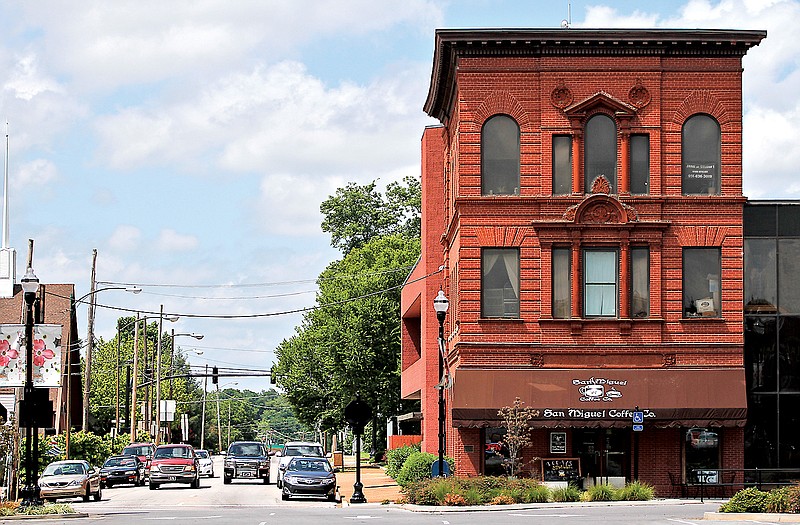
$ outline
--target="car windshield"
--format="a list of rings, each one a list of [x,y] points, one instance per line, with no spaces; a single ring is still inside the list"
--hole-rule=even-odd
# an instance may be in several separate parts
[[[135,462],[133,458],[122,458],[116,457],[118,458],[110,458],[105,462],[104,467],[113,467],[122,466],[131,467],[135,466]]]
[[[157,448],[154,455],[154,459],[182,458],[191,458],[192,454],[190,449],[186,447],[166,447],[164,448]]]
[[[329,463],[325,460],[303,459],[293,459],[289,464],[287,468],[288,471],[299,472],[323,472],[327,473],[332,471]]]
[[[241,444],[232,444],[228,452],[229,455],[238,456],[259,456],[263,455],[262,448],[261,444],[255,443],[250,444],[245,443]]]
[[[294,445],[285,447],[284,456],[317,456],[321,457],[324,456],[321,446],[315,445]]]
[[[127,455],[131,455],[146,456],[152,454],[152,449],[148,446],[133,446],[124,448],[123,453]]]
[[[54,464],[48,465],[42,475],[45,476],[72,475],[80,475],[85,474],[86,470],[84,465],[81,463],[63,463],[61,464]]]
[[[210,456],[206,450],[198,450],[197,452],[196,450],[196,454],[199,458],[206,459]]]

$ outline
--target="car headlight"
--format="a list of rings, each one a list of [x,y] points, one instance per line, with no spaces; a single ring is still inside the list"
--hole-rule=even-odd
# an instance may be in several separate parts
[[[184,469],[184,471],[191,472],[195,470],[195,466],[193,465],[186,465]]]
[[[269,462],[267,461],[259,461],[259,466],[261,467],[265,467],[269,465]]]
[[[136,473],[136,471],[134,470],[129,470],[131,471],[126,471],[125,474],[128,475],[135,475]]]
[[[81,480],[77,479],[73,479],[66,485],[69,486],[77,486],[81,485]]]
[[[226,468],[234,468],[234,467],[235,464],[233,460],[226,460],[224,464]]]
[[[295,476],[287,476],[286,479],[287,482],[291,484],[295,484],[298,482],[298,478]]]
[[[335,481],[335,477],[331,477],[333,478],[325,478],[323,481],[323,483],[328,484],[334,483]]]
[[[156,473],[160,472],[160,469],[158,465],[151,465],[150,470],[152,472],[156,472]]]

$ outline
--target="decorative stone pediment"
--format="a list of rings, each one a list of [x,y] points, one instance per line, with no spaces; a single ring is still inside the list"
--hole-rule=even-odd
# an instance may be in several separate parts
[[[632,118],[636,115],[637,108],[634,106],[616,98],[605,92],[600,91],[585,99],[565,108],[564,112],[568,118],[573,119],[577,118],[581,119],[597,110],[604,110],[609,112],[620,118],[626,117]]]
[[[638,219],[635,209],[630,206],[624,204],[612,197],[604,194],[596,194],[588,197],[578,204],[567,209],[564,214],[563,219],[574,222],[577,224],[621,224],[631,222],[636,222]]]

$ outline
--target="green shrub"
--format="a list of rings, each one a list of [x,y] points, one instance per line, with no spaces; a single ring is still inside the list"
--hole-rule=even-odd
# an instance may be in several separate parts
[[[575,485],[571,484],[566,487],[562,488],[553,489],[551,493],[551,499],[555,502],[576,502],[581,500],[581,491]]]
[[[719,512],[733,513],[750,512],[759,513],[765,511],[768,493],[761,491],[754,487],[750,487],[737,492],[731,499],[720,507]]]
[[[609,484],[604,483],[591,486],[586,492],[588,501],[612,501],[616,499],[616,490]]]
[[[789,491],[789,487],[782,487],[777,489],[774,489],[768,492],[764,502],[765,511],[771,513],[785,513],[789,512],[790,504],[789,500],[790,496]]]
[[[548,502],[551,497],[551,491],[547,486],[537,483],[523,489],[523,494],[520,503],[541,503]]]
[[[485,492],[476,486],[469,486],[464,489],[463,494],[462,494],[466,502],[466,505],[483,505],[487,501],[485,498]]]
[[[654,495],[654,488],[648,484],[636,481],[625,484],[627,485],[617,492],[617,499],[627,501],[648,501],[653,499]]]
[[[432,453],[418,452],[413,452],[405,461],[396,478],[397,483],[402,487],[431,477],[431,468],[434,462],[438,461],[438,456]],[[454,462],[452,458],[446,457],[445,459],[449,464],[451,471],[454,469]]]
[[[386,454],[387,461],[386,470],[385,469],[387,475],[396,479],[400,471],[407,458],[412,454],[420,451],[419,445],[409,445],[387,451]]]

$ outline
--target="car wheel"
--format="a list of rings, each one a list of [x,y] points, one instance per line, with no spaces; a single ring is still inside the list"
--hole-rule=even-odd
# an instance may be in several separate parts
[[[144,477],[141,477],[138,483],[139,486],[144,486],[146,483],[146,481]]]
[[[200,487],[200,476],[198,475],[192,483],[191,486],[194,489],[199,489]]]
[[[328,501],[335,502],[337,502],[337,498],[335,493],[331,494],[330,493],[327,497]]]
[[[224,478],[224,484],[230,484],[232,481],[232,477],[225,475]]]
[[[98,487],[98,489],[96,493],[93,496],[94,501],[100,501],[102,498],[102,488],[100,487]]]
[[[214,478],[215,476],[215,472],[214,474],[213,468],[211,472],[209,475],[210,478]]]
[[[269,484],[270,482],[269,472],[264,479],[263,477],[263,483],[265,484]]]
[[[87,487],[85,494],[82,497],[83,501],[85,502],[89,502],[90,500],[91,495],[90,491],[90,487]]]
[[[159,485],[155,483],[150,482],[149,487],[150,490],[155,490],[157,489]]]
[[[281,479],[278,479],[276,483],[277,488],[281,489],[283,485]]]
[[[283,493],[281,495],[281,499],[285,501],[288,500],[289,500],[290,497],[289,494]]]

